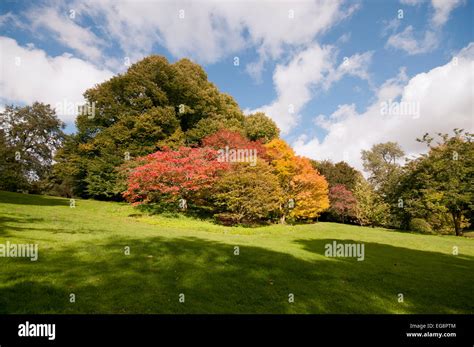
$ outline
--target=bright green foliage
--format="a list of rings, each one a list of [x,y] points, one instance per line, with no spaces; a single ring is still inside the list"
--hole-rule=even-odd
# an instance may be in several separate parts
[[[260,159],[254,167],[246,163],[241,163],[235,164],[232,170],[224,174],[217,182],[212,190],[213,199],[219,213],[216,217],[224,217],[236,223],[249,223],[256,222],[268,219],[272,216],[276,216],[283,198],[283,193],[278,182],[278,177],[272,173],[272,166]]]
[[[474,146],[472,134],[456,129],[452,138],[447,134],[438,134],[440,142],[433,144],[433,138],[427,134],[419,141],[428,144],[429,152],[417,159],[410,162],[405,168],[398,187],[397,192],[403,205],[399,212],[403,217],[404,225],[408,224],[411,218],[423,218],[430,220],[435,230],[439,231],[447,221],[446,214],[450,216],[452,229],[458,235],[462,235],[462,229],[469,224],[466,219],[472,212],[474,208]]]
[[[249,139],[254,141],[261,140],[264,144],[274,139],[279,137],[280,131],[275,122],[263,113],[262,112],[258,112],[245,117],[244,124],[246,134]]]
[[[355,216],[359,224],[365,226],[386,226],[389,215],[389,208],[388,204],[384,203],[378,194],[374,190],[370,184],[361,176],[356,185],[353,193],[356,200]]]

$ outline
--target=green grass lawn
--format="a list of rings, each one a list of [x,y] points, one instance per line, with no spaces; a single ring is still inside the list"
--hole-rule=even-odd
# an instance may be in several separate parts
[[[39,259],[35,262],[22,258],[0,258],[0,313],[474,313],[474,239],[451,236],[433,236],[330,223],[294,226],[272,226],[257,228],[231,228],[184,217],[145,216],[127,204],[80,200],[76,200],[76,208],[69,208],[69,200],[51,197],[0,192],[0,243],[38,243]],[[365,261],[358,261],[354,258],[329,258],[324,255],[324,245],[333,241],[365,243]],[[76,294],[76,303],[69,303],[70,293]],[[452,255],[453,246],[459,247],[459,256]],[[179,303],[179,293],[185,294],[185,303]],[[398,302],[398,293],[403,293],[405,302]],[[289,293],[294,294],[294,303],[288,303]],[[234,246],[240,247],[240,255],[234,255]],[[132,254],[125,255],[124,249],[128,246]]]

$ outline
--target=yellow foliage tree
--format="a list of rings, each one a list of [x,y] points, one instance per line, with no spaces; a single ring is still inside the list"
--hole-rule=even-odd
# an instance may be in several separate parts
[[[281,222],[284,223],[288,215],[297,219],[312,219],[318,217],[320,213],[329,208],[328,188],[328,184],[324,177],[315,170],[307,158],[296,156],[291,147],[283,139],[274,139],[265,145],[267,151],[267,155],[274,168],[274,173],[278,176],[284,195],[284,202],[280,207],[281,217]],[[295,203],[292,207],[291,201]]]
[[[312,219],[318,217],[320,213],[329,208],[328,188],[328,184],[325,178],[316,171],[312,166],[308,158],[300,157],[296,157],[295,160],[297,164],[297,174],[291,179],[291,192],[295,198],[295,207],[290,211],[290,216],[299,219]]]

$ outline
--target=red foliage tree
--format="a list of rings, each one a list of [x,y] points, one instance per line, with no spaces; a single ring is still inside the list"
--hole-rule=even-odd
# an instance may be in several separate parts
[[[219,150],[225,150],[226,146],[227,148],[236,150],[243,149],[252,149],[256,150],[259,159],[267,160],[266,149],[260,141],[251,141],[238,132],[225,129],[222,129],[206,137],[202,141],[202,145],[206,147],[210,147]]]
[[[125,199],[136,204],[144,203],[153,201],[157,195],[161,196],[188,199],[192,194],[202,189],[209,188],[215,181],[218,177],[220,172],[227,169],[230,164],[217,161],[217,151],[211,148],[196,148],[182,147],[177,150],[167,149],[136,159],[135,165],[129,165],[129,169],[127,183],[127,189],[123,194]]]
[[[357,201],[350,190],[348,190],[343,184],[339,184],[330,188],[329,194],[330,204],[330,212],[338,218],[342,220],[343,224],[346,219],[351,217],[355,215],[355,212]]]

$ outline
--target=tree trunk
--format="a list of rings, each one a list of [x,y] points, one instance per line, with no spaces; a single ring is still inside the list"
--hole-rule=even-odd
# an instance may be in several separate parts
[[[286,216],[287,215],[283,214],[280,219],[280,224],[286,224]]]
[[[463,234],[460,226],[461,214],[460,212],[452,212],[452,217],[453,219],[456,236],[462,236]]]

